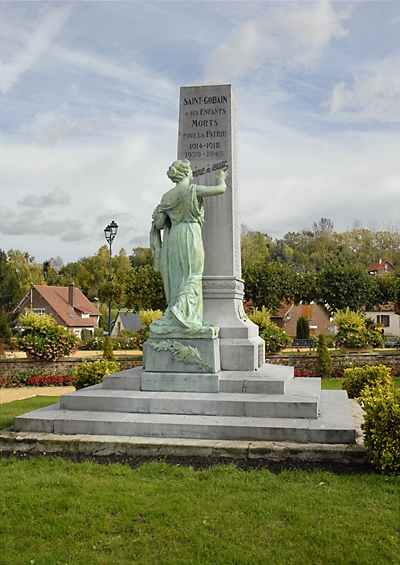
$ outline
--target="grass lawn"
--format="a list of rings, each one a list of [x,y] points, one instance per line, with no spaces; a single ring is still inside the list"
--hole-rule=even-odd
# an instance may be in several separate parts
[[[0,404],[0,429],[14,425],[14,417],[55,403],[59,402],[60,398],[59,396],[50,397],[42,396],[36,396],[36,397]]]
[[[277,476],[266,470],[242,471],[233,466],[218,466],[202,471],[159,463],[149,463],[135,469],[122,465],[100,465],[92,462],[76,463],[61,459],[40,457],[28,460],[0,458],[2,485],[0,493],[1,530],[0,543],[0,564],[5,565],[130,565],[134,564],[159,565],[197,564],[284,565],[385,565],[399,563],[399,497],[400,477],[373,475],[337,476],[327,472],[286,471]]]
[[[101,465],[94,462],[77,463],[59,458],[40,457],[25,459],[20,456],[0,458],[0,473],[2,484],[0,491],[0,565],[190,565],[386,565],[399,563],[399,503],[400,477],[389,477],[376,474],[343,476],[321,471],[312,472],[288,471],[275,475],[266,469],[240,471],[234,465],[216,466],[202,471],[152,462],[135,469],[119,464]],[[38,397],[0,405],[0,426],[9,425],[15,415],[58,401],[55,397]]]

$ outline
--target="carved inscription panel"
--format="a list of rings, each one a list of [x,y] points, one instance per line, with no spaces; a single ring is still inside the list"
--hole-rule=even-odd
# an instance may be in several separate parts
[[[203,231],[203,237],[205,249],[205,266],[204,275],[209,276],[234,276],[241,277],[240,254],[240,230],[239,226],[236,136],[236,106],[230,84],[229,85],[185,87],[181,88],[178,145],[178,159],[190,159],[194,176],[194,183],[207,186],[214,185],[218,171],[227,168],[228,173],[226,194],[204,200],[205,212],[205,223]]]

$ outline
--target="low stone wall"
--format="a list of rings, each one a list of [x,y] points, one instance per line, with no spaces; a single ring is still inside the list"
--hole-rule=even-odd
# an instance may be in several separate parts
[[[0,359],[0,377],[5,378],[9,378],[14,370],[23,372],[27,370],[44,369],[48,370],[57,374],[69,373],[75,367],[81,364],[83,358],[70,358],[61,360],[54,363],[48,362],[40,362],[27,359],[15,359],[8,358],[4,359]],[[352,354],[336,356],[332,357],[334,371],[345,365],[352,363],[373,365],[382,364],[392,368],[395,376],[400,376],[400,352],[394,352],[383,354],[378,353],[362,354]],[[290,366],[304,371],[309,370],[315,371],[318,356],[314,353],[308,354],[294,354],[276,355],[266,356],[266,362],[276,364]],[[121,370],[126,370],[142,364],[142,355],[137,355],[131,356],[126,355],[115,358],[121,364]],[[87,357],[88,360],[102,359],[100,357]]]
[[[392,368],[394,376],[400,376],[400,353],[396,352],[383,354],[378,353],[358,354],[351,354],[336,356],[332,356],[333,370],[338,370],[344,365],[348,365],[352,363],[373,365],[382,364]],[[303,355],[293,353],[293,354],[266,356],[266,362],[276,364],[290,366],[305,371],[310,370],[315,371],[318,357],[315,353]]]
[[[79,366],[84,358],[68,358],[55,362],[41,362],[29,359],[17,359],[7,358],[5,359],[0,359],[0,376],[2,379],[11,377],[12,371],[18,371],[22,372],[34,370],[43,370],[50,371],[55,374],[69,374],[75,366]],[[142,364],[142,356],[140,355],[130,356],[126,355],[118,357],[116,354],[116,360],[121,364],[121,370],[126,370]],[[87,357],[87,361],[93,361],[97,359],[102,359],[102,356],[96,357]]]

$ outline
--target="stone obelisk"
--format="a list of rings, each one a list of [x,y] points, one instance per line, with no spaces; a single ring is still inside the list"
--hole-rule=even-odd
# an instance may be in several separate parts
[[[178,159],[190,159],[194,176],[194,183],[200,185],[214,185],[217,170],[228,168],[227,193],[210,199],[204,198],[205,214],[205,222],[203,230],[203,238],[205,250],[205,266],[203,280],[204,321],[211,323],[220,328],[221,350],[221,369],[227,370],[254,371],[264,363],[265,348],[264,341],[258,336],[258,327],[247,318],[243,309],[244,286],[241,276],[238,161],[237,156],[237,121],[236,100],[230,85],[181,87],[180,110],[178,144]]]

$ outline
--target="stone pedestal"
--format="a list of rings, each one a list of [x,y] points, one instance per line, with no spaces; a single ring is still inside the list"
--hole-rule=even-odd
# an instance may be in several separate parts
[[[221,368],[220,357],[220,341],[218,338],[214,339],[172,339],[168,337],[164,339],[150,338],[146,344],[145,372],[182,373],[210,374],[219,372]]]

